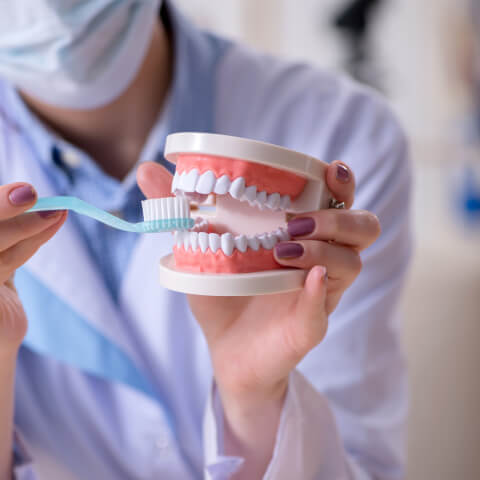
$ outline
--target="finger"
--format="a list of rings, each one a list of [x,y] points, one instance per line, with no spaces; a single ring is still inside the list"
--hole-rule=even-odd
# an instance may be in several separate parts
[[[7,287],[14,291],[16,291],[14,284],[14,276],[13,274],[6,280],[5,284]]]
[[[327,186],[335,199],[340,202],[344,202],[347,209],[353,205],[355,189],[355,179],[352,170],[345,164],[339,161],[335,161],[327,167],[326,180]]]
[[[360,251],[366,248],[374,242],[380,234],[381,230],[378,218],[371,212],[360,210],[345,210],[329,209],[304,214],[289,221],[288,226],[288,232],[292,238],[298,238],[315,240],[330,241],[353,247]]]
[[[323,266],[315,266],[308,274],[303,288],[297,300],[294,319],[290,322],[287,334],[292,348],[296,357],[295,361],[301,360],[308,352],[322,341],[327,331],[328,323],[328,316],[326,311],[327,289],[327,269]]]
[[[304,287],[300,295],[298,302],[300,307],[312,320],[317,319],[323,313],[325,313],[325,304],[327,293],[327,269],[323,266],[317,265],[310,270],[305,281]]]
[[[137,180],[139,187],[147,198],[157,198],[171,196],[171,185],[173,177],[163,166],[153,162],[145,162],[140,165],[137,172]]]
[[[360,257],[357,251],[349,247],[342,246],[314,240],[302,240],[297,242],[282,242],[277,244],[274,249],[275,258],[278,263],[285,266],[306,269],[310,269],[317,265],[322,265],[326,267],[329,277],[337,280],[341,278],[342,282],[349,285],[360,272],[362,266]]]
[[[22,213],[26,210],[33,206],[37,198],[37,194],[31,185],[24,183],[18,182],[16,183],[0,186],[0,220],[2,220],[14,217]]]
[[[49,227],[58,221],[63,212],[59,211],[54,211],[52,212],[40,212],[29,214],[23,214],[0,222],[0,252],[9,248],[21,241],[33,236]]]
[[[11,277],[15,270],[21,266],[30,258],[31,258],[42,245],[52,238],[64,223],[67,217],[67,212],[62,212],[62,213],[56,222],[45,230],[33,236],[18,243],[12,247],[0,253],[0,283],[4,283]]]

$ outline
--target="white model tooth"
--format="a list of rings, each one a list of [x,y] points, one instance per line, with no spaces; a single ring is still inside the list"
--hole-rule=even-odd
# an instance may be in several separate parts
[[[247,238],[245,235],[241,235],[236,237],[235,236],[234,243],[235,241],[235,246],[240,252],[244,253],[246,250],[248,246]]]
[[[199,171],[196,169],[194,169],[189,171],[185,177],[182,182],[182,189],[186,192],[195,192],[196,185],[200,175],[199,176]]]
[[[208,233],[204,232],[200,232],[198,235],[198,240],[199,246],[203,254],[204,253],[205,253],[209,245],[208,237]]]
[[[181,230],[180,235],[178,238],[178,246],[181,247],[185,247],[185,237],[187,236],[187,232],[182,231]]]
[[[279,244],[279,239],[275,232],[271,232],[270,234],[269,232],[270,243],[271,241],[272,249],[278,242]]]
[[[221,247],[224,253],[228,256],[232,255],[235,244],[234,243],[234,239],[232,234],[230,233],[226,233],[221,235]]]
[[[264,249],[271,250],[274,246],[276,242],[276,238],[274,241],[270,235],[265,233],[258,236],[259,240],[261,244]]]
[[[255,236],[253,236],[247,238],[248,247],[257,252],[260,247],[260,243],[259,239]]]
[[[184,236],[185,232],[179,230],[176,242],[177,247],[182,247],[183,245]]]
[[[271,232],[270,234],[269,232],[269,237],[272,245],[272,249],[278,242],[279,244],[279,239],[275,232]]]
[[[185,250],[186,251],[187,251],[190,245],[190,236],[189,232],[183,232],[183,246]]]
[[[200,177],[196,186],[196,192],[203,194],[210,194],[213,190],[216,183],[216,179],[215,175],[213,171],[210,170],[203,173]]]
[[[280,242],[287,241],[291,240],[290,239],[290,236],[287,230],[288,229],[280,228],[274,232],[276,237],[277,237]]]
[[[256,196],[256,202],[257,202],[259,206],[264,206],[267,200],[267,193],[264,191],[260,191],[262,192],[258,192]]]
[[[244,197],[249,203],[253,203],[255,201],[256,197],[257,190],[255,185],[253,185],[246,188],[244,193]]]
[[[268,196],[266,204],[270,209],[275,210],[279,207],[280,203],[280,194],[278,193],[273,193]]]
[[[261,234],[260,236],[259,234],[257,238],[259,239],[260,243],[263,248],[268,249],[268,247],[269,243],[267,238],[267,234]]]
[[[177,231],[175,231],[173,232],[174,244],[177,245],[179,244],[179,237],[181,232]]]
[[[180,178],[180,174],[177,172],[175,172],[172,182],[171,188],[171,192],[174,193],[178,185]]]
[[[217,194],[222,195],[226,194],[229,190],[231,183],[230,178],[226,175],[224,175],[217,179],[215,186],[214,191]]]
[[[220,248],[221,244],[220,235],[219,235],[215,233],[212,233],[208,235],[209,245],[210,250],[214,253]]]
[[[243,177],[237,177],[232,183],[229,190],[230,195],[234,198],[238,200],[242,197],[245,191],[245,181]]]
[[[286,210],[290,209],[291,205],[291,199],[289,195],[284,195],[281,197],[280,204],[280,209],[282,210]]]
[[[196,232],[191,232],[189,233],[190,241],[190,245],[192,249],[193,253],[194,252],[197,250],[198,246],[198,233]]]
[[[185,171],[180,175],[176,189],[185,190],[186,185],[185,185],[187,177],[187,172]]]

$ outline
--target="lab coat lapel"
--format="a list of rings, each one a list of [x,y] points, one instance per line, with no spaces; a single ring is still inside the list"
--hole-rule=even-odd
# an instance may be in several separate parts
[[[32,274],[52,292],[94,328],[124,351],[128,356],[133,357],[132,349],[125,334],[117,321],[119,314],[94,264],[73,223],[68,220],[58,233],[37,252],[23,267]],[[56,193],[43,170],[41,162],[34,158],[30,158],[32,154],[21,139],[17,139],[14,156],[23,160],[19,161],[12,160],[10,168],[2,173],[2,180],[6,183],[17,181],[25,181],[35,186],[39,196],[50,196]]]

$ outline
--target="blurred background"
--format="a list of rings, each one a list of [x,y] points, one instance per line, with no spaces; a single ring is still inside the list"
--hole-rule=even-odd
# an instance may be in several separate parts
[[[249,44],[258,49],[288,58],[310,62],[324,68],[349,74],[383,92],[390,100],[410,136],[415,177],[414,207],[416,251],[403,301],[405,320],[404,336],[411,377],[411,401],[408,480],[480,480],[480,371],[480,0],[305,0],[294,2],[286,0],[175,0],[199,25]]]

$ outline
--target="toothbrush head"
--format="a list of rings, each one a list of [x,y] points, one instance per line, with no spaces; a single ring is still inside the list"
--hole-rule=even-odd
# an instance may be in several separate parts
[[[194,223],[194,219],[190,217],[190,208],[188,199],[181,196],[173,197],[155,198],[142,201],[142,206],[144,221],[142,224],[145,231],[150,233],[177,230],[187,230],[193,227]]]

